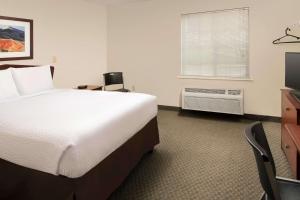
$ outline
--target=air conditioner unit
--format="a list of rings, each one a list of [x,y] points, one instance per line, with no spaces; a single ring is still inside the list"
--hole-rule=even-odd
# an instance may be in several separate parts
[[[226,113],[240,115],[244,115],[244,108],[243,89],[214,89],[192,88],[184,88],[182,92],[182,109],[191,110],[205,111],[222,113]]]

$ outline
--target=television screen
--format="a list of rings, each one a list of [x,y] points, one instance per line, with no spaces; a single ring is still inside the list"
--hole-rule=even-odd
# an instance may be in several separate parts
[[[285,86],[292,89],[299,90],[300,90],[300,53],[297,53],[287,52],[285,56]]]

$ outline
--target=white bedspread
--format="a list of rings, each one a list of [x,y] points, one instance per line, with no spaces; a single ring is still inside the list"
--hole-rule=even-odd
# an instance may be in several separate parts
[[[157,106],[156,97],[150,95],[135,93],[127,93],[79,90],[54,90],[34,95],[20,97],[0,102],[0,158],[22,166],[38,170],[56,175],[63,175],[72,178],[80,177],[86,173],[140,130],[154,117],[157,115]]]

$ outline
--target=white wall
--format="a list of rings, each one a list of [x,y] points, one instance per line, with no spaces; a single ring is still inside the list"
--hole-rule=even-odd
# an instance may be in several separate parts
[[[108,7],[108,71],[121,71],[125,73],[126,84],[128,88],[135,86],[136,91],[150,93],[158,96],[159,104],[174,106],[179,106],[180,88],[187,86],[220,88],[224,87],[237,88],[245,88],[245,112],[251,114],[257,114],[275,116],[280,116],[280,90],[284,85],[284,51],[300,51],[300,44],[273,45],[271,41],[283,35],[286,27],[300,20],[299,10],[300,0],[263,0],[259,1],[247,0],[228,0],[224,1],[216,0],[149,0]],[[197,80],[190,80],[177,78],[180,73],[180,14],[185,13],[235,8],[240,7],[250,7],[250,70],[252,81]]]
[[[21,61],[0,62],[0,64],[8,63],[21,64],[48,64],[53,62],[53,56],[57,56],[57,62],[53,64],[56,66],[54,80],[57,87],[75,87],[81,84],[98,84],[102,79],[101,74],[107,70],[106,59],[106,7],[100,5],[89,1],[77,0],[0,0],[0,15],[5,16],[34,19],[34,59]]]

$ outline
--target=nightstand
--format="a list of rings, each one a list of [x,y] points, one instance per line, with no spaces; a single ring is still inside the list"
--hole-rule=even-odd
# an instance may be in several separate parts
[[[79,88],[79,86],[75,89],[86,90],[102,90],[103,86],[95,85],[85,85],[88,87],[84,88]]]

